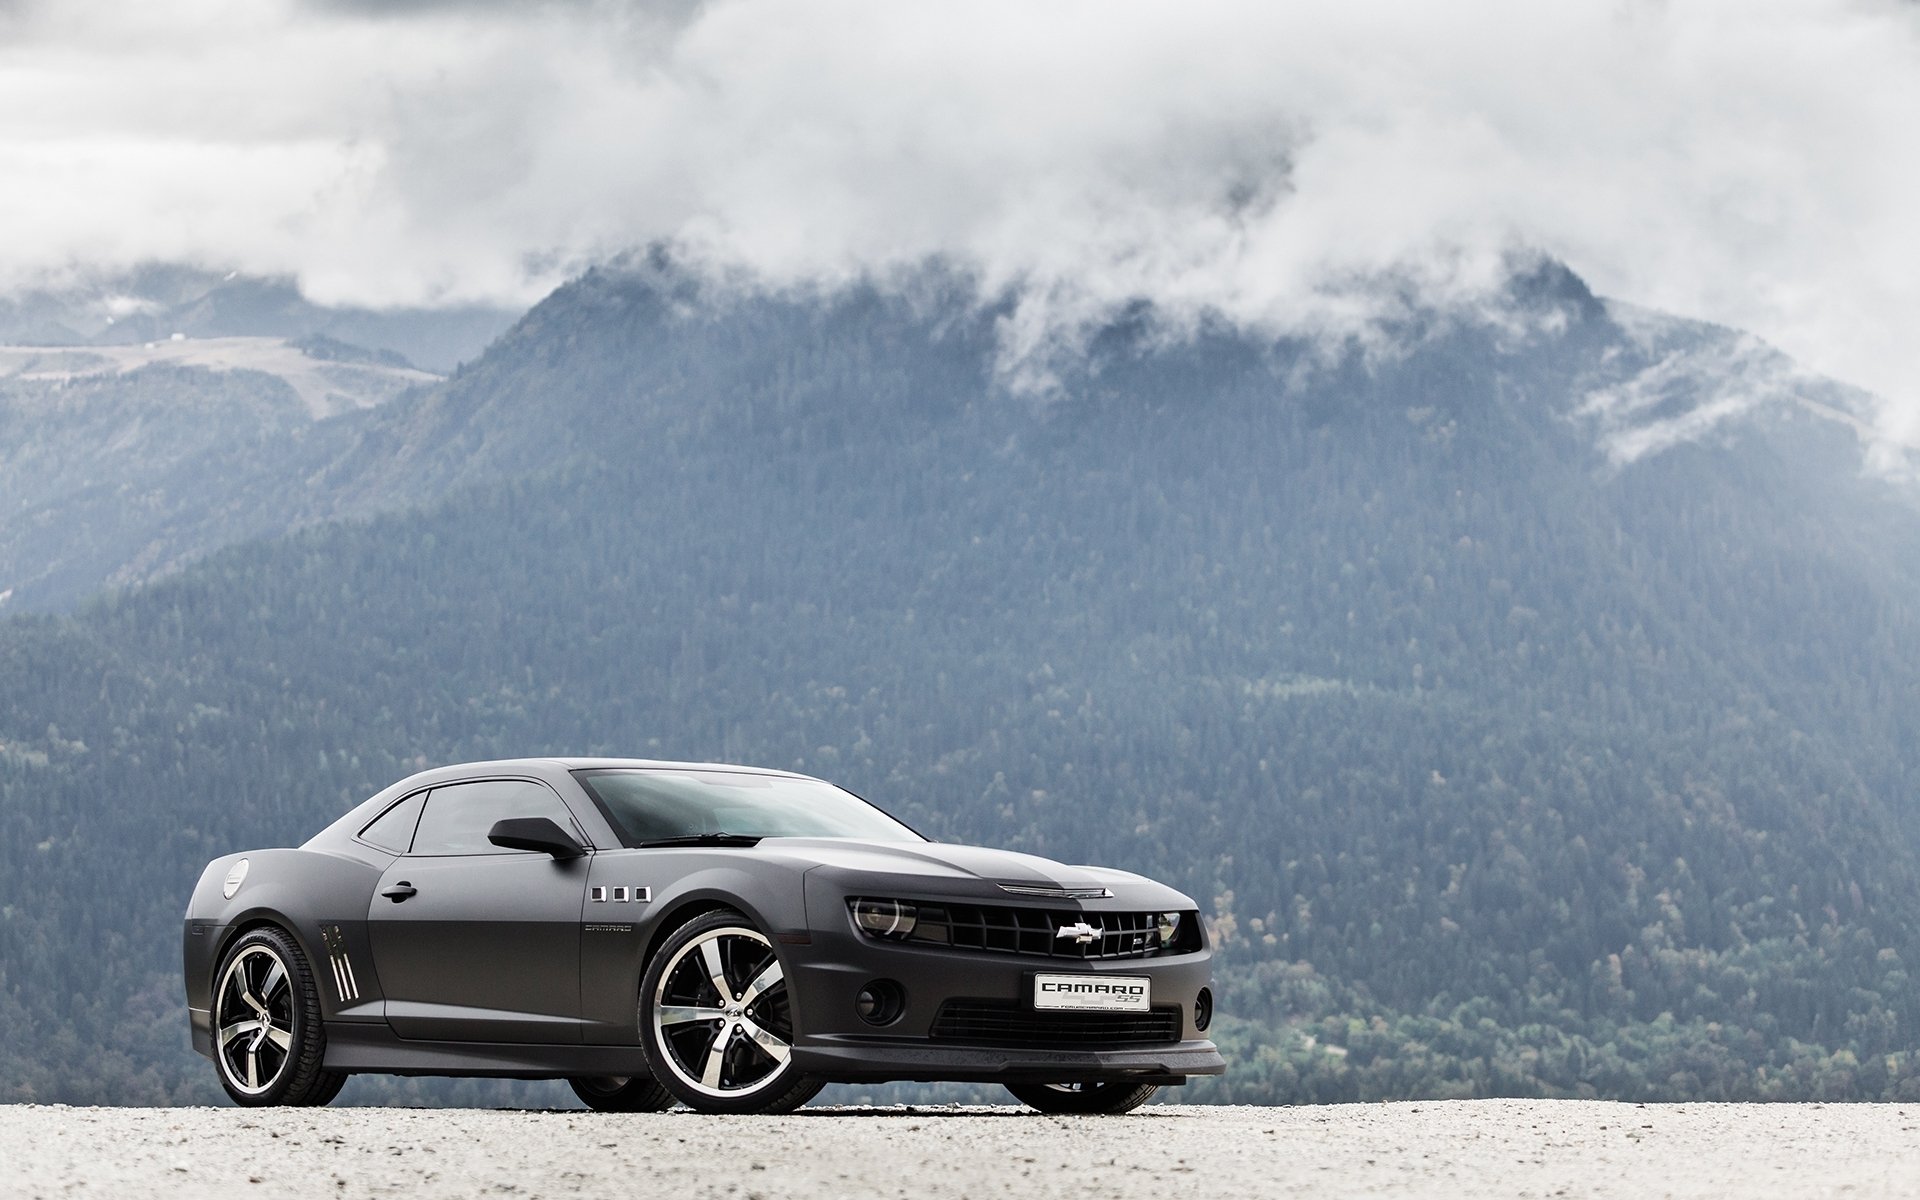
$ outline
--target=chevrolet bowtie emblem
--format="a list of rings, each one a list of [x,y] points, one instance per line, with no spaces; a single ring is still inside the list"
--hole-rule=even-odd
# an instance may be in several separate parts
[[[1084,946],[1103,936],[1104,930],[1081,921],[1069,926],[1061,926],[1055,935],[1059,939],[1071,939]]]

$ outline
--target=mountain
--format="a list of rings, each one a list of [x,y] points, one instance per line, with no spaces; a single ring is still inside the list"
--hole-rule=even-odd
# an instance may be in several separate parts
[[[24,346],[124,346],[167,341],[177,333],[187,338],[260,337],[299,339],[319,335],[341,343],[397,354],[409,364],[442,374],[473,358],[518,317],[518,311],[479,305],[385,310],[320,305],[308,300],[292,280],[217,273],[173,264],[152,264],[129,271],[61,279],[0,300],[0,344]]]
[[[511,318],[493,310],[382,313],[324,308],[305,301],[290,283],[156,267],[0,301],[0,513],[0,608],[62,609],[108,586],[125,586],[157,577],[218,547],[249,538],[281,534],[312,521],[379,510],[388,498],[364,493],[343,497],[308,489],[303,478],[344,452],[355,415],[443,377],[413,365],[414,359],[450,368],[479,351]]]
[[[179,904],[205,859],[239,847],[292,843],[399,774],[434,761],[567,751],[747,761],[811,771],[850,785],[932,834],[1147,871],[1198,897],[1217,939],[1231,1074],[1196,1097],[1276,1101],[1502,1093],[1696,1099],[1920,1095],[1920,1011],[1905,966],[1920,955],[1912,746],[1920,707],[1920,537],[1910,485],[1861,470],[1866,399],[1813,379],[1733,333],[1607,306],[1557,267],[1518,277],[1499,320],[1430,313],[1396,331],[1393,352],[1347,353],[1216,330],[1170,340],[1145,312],[1106,331],[1052,393],[1011,393],[995,369],[997,314],[939,292],[740,297],[647,267],[594,273],[558,291],[452,379],[337,418],[286,491],[314,514],[378,494],[389,510],[236,547],[63,616],[16,616],[0,635],[0,1099],[155,1101],[212,1096],[211,1076],[185,1050],[175,954]]]
[[[60,609],[108,586],[124,586],[164,574],[220,545],[284,532],[312,518],[301,479],[315,458],[323,460],[345,444],[341,418],[441,378],[337,343],[254,337],[169,340],[149,346],[77,348],[0,346],[0,513],[0,606]]]

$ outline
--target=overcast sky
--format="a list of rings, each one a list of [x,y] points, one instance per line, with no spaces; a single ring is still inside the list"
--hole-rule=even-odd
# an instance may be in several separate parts
[[[1920,6],[1898,0],[1475,0],[1226,2],[737,0],[653,5],[462,0],[0,0],[0,287],[62,269],[162,260],[297,276],[316,300],[378,304],[529,301],[594,259],[656,241],[739,279],[803,285],[898,273],[937,256],[993,293],[1023,296],[1014,343],[1041,345],[1140,297],[1178,319],[1211,313],[1277,333],[1361,331],[1382,309],[1383,277],[1441,303],[1484,297],[1516,253],[1556,255],[1607,295],[1753,330],[1819,369],[1892,397],[1898,421],[1920,416]]]

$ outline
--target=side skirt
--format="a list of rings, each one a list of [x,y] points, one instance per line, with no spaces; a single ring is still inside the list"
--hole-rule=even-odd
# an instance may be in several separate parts
[[[384,1024],[328,1023],[324,1066],[326,1070],[358,1073],[539,1079],[589,1075],[645,1075],[649,1072],[639,1046],[523,1044],[405,1040],[398,1037]]]

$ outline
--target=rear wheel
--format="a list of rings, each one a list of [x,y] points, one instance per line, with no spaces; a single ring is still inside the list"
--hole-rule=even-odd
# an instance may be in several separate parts
[[[330,1073],[332,1083],[317,1089],[306,1099],[305,1104],[312,1106],[324,1106],[330,1104],[344,1087],[351,1076],[344,1072]]]
[[[221,1083],[234,1102],[243,1106],[324,1105],[337,1095],[347,1076],[323,1070],[325,1040],[318,995],[304,955],[290,936],[278,928],[264,927],[245,933],[229,947],[216,974],[212,1015],[213,1055]]]
[[[675,1097],[650,1076],[628,1076],[571,1077],[568,1081],[577,1096],[591,1109],[604,1112],[655,1112],[667,1110],[675,1103]]]
[[[1041,1112],[1059,1114],[1121,1114],[1137,1108],[1156,1093],[1158,1085],[1121,1082],[1100,1083],[1005,1085],[1015,1098]]]
[[[696,917],[672,933],[645,971],[638,1010],[644,1050],[655,1079],[688,1107],[709,1113],[768,1113],[792,1111],[817,1094],[823,1083],[798,1075],[792,1059],[793,1025],[787,983],[771,941],[737,912],[721,910]]]

